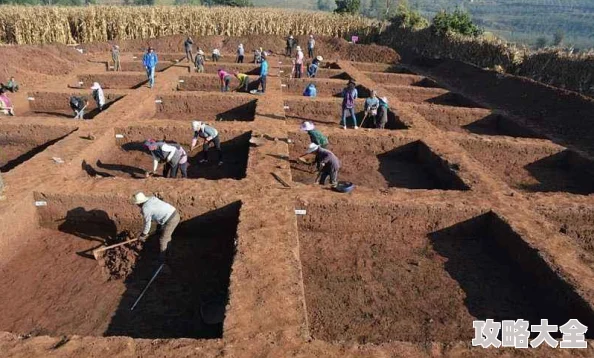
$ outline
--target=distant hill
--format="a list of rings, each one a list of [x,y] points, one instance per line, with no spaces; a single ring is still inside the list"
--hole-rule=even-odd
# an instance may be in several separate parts
[[[453,10],[458,7],[468,10],[478,24],[493,33],[508,40],[533,44],[538,37],[545,37],[548,43],[552,42],[554,33],[561,29],[565,36],[563,44],[568,45],[574,45],[581,48],[594,47],[594,0],[407,0],[412,7],[417,9],[426,17],[430,19],[441,9]],[[284,8],[311,9],[317,9],[317,0],[252,0],[256,6],[266,6]],[[364,9],[370,6],[372,0],[362,0],[362,5]],[[396,7],[397,0],[387,0]]]

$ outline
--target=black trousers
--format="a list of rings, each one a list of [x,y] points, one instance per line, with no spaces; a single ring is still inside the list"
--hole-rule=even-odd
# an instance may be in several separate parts
[[[203,159],[206,160],[208,159],[208,151],[211,143],[213,144],[219,155],[219,161],[222,161],[222,157],[223,157],[221,148],[221,144],[219,136],[218,135],[209,142],[205,142],[203,145]]]

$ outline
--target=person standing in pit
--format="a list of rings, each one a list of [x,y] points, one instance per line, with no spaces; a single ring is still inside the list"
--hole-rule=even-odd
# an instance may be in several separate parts
[[[353,124],[353,129],[358,129],[356,116],[355,111],[355,101],[358,97],[358,93],[355,82],[353,80],[349,80],[347,87],[343,91],[342,95],[343,99],[342,104],[342,119],[343,129],[347,128],[346,118],[347,120],[347,112],[349,112],[352,118]]]
[[[303,67],[304,55],[300,46],[296,46],[297,53],[296,51],[295,66],[295,78],[301,78]]]
[[[243,44],[239,44],[237,51],[237,63],[243,63],[244,61],[245,50],[244,49]]]
[[[143,192],[138,192],[132,196],[132,202],[140,208],[144,223],[142,232],[139,237],[142,242],[146,241],[150,232],[152,221],[157,222],[161,228],[159,239],[160,250],[159,259],[159,263],[165,264],[166,262],[173,233],[181,219],[179,214],[175,207],[153,196],[147,197]]]
[[[307,72],[308,77],[313,78],[315,78],[317,74],[318,69],[320,64],[323,60],[323,57],[321,56],[317,56],[312,62],[312,63],[308,68],[308,74]]]
[[[221,57],[222,57],[219,49],[215,48],[212,52],[212,61],[216,63],[217,62],[219,61]]]
[[[310,59],[313,58],[314,58],[314,54],[315,40],[313,34],[310,34],[308,42],[308,55]]]
[[[178,167],[181,171],[182,178],[187,178],[188,157],[184,149],[178,144],[172,144],[161,141],[158,142],[152,139],[147,139],[144,144],[150,152],[153,159],[153,167],[152,171],[146,173],[146,177],[154,175],[158,168],[159,162],[165,162],[163,170],[163,177],[168,178],[175,178],[177,175]]]
[[[249,85],[250,81],[249,80],[249,76],[246,74],[240,73],[236,71],[235,70],[234,74],[236,78],[240,81],[240,83],[236,90],[236,91],[241,92],[249,92]]]
[[[300,130],[306,132],[309,136],[311,143],[318,145],[322,148],[326,149],[329,143],[328,138],[322,134],[319,130],[317,130],[312,122],[306,121],[300,126]]]
[[[340,162],[336,155],[330,151],[314,143],[310,143],[309,147],[306,154],[315,153],[316,157],[315,158],[316,167],[319,174],[319,182],[315,184],[325,185],[326,180],[329,176],[330,180],[330,184],[334,187],[338,184],[338,174],[340,167]]]
[[[98,82],[94,82],[92,87],[90,88],[93,90],[92,95],[94,100],[95,100],[97,107],[100,111],[102,111],[105,104],[105,98],[104,93],[99,83]]]
[[[193,44],[194,44],[192,39],[189,35],[186,40],[184,42],[184,46],[186,57],[189,63],[193,63],[194,62],[193,55]]]
[[[19,86],[14,77],[10,77],[10,78],[6,85],[3,85],[1,86],[12,93],[14,93],[18,92],[19,88]]]
[[[158,58],[154,51],[153,47],[149,47],[147,51],[143,57],[143,64],[145,68],[147,75],[149,84],[149,88],[153,88],[155,80],[155,69],[158,62]]]
[[[88,100],[84,97],[75,96],[71,96],[69,100],[69,104],[74,113],[75,114],[74,119],[84,119],[84,112],[88,104]]]
[[[378,122],[377,121],[378,110],[380,102],[377,96],[377,92],[374,90],[371,91],[371,96],[366,99],[364,103],[364,109],[365,117],[363,118],[369,118],[374,124]]]
[[[260,68],[260,74],[259,81],[262,88],[261,92],[265,94],[266,87],[266,83],[268,72],[268,64],[267,57],[265,53],[262,53],[262,60]]]
[[[114,71],[121,71],[120,56],[120,50],[118,45],[113,45],[112,48],[111,52],[113,63],[114,61]]]
[[[199,48],[196,56],[195,59],[195,68],[196,72],[201,73],[205,72],[204,71],[204,65],[205,61],[204,52],[200,49]]]
[[[295,40],[293,36],[291,35],[287,38],[286,43],[286,56],[291,57],[292,57],[292,51],[295,45]]]
[[[213,127],[209,126],[204,123],[200,121],[193,121],[192,124],[193,133],[193,137],[190,152],[197,146],[198,137],[204,139],[203,146],[202,145],[203,153],[203,157],[200,161],[200,163],[208,163],[208,152],[211,142],[215,148],[218,153],[219,158],[218,164],[219,166],[223,164],[222,158],[223,158],[220,139],[218,131]]]
[[[218,72],[217,71],[220,81],[221,91],[224,92],[228,92],[229,90],[229,85],[232,78],[230,74],[222,69],[219,69]]]
[[[389,111],[388,101],[387,97],[381,97],[379,103],[378,112],[376,118],[375,126],[379,129],[385,129],[385,125],[387,124],[388,120],[388,109]]]

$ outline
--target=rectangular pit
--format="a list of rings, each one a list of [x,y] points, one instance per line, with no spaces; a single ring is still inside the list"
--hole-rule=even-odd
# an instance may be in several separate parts
[[[402,102],[419,103],[428,103],[440,105],[460,107],[479,108],[483,108],[482,106],[471,100],[459,94],[440,88],[428,88],[409,86],[385,85],[384,87],[387,89]]]
[[[85,75],[78,75],[78,85],[83,89],[90,88],[94,82],[98,82],[102,87],[104,89],[135,89],[147,84],[148,80],[146,74],[147,73],[141,74],[119,73],[114,73],[91,74]]]
[[[329,149],[339,158],[342,166],[338,176],[340,181],[349,181],[359,186],[377,189],[384,189],[392,187],[414,189],[465,190],[470,188],[462,181],[443,159],[438,156],[423,142],[406,138],[366,136],[361,133],[361,137],[333,135],[329,137]],[[291,133],[290,137],[294,144],[290,146],[291,170],[293,181],[312,185],[316,176],[315,167],[300,162],[296,159],[304,154],[310,139],[306,134],[298,133]]]
[[[146,73],[145,67],[141,61],[120,61],[120,71],[125,72],[139,72]],[[158,62],[156,66],[156,72],[161,72],[167,69],[173,65],[173,64],[165,62]],[[108,70],[113,70],[113,62],[111,61],[106,64]]]
[[[202,93],[198,94],[180,93],[181,94],[165,95],[160,96],[156,99],[163,101],[156,104],[155,114],[153,118],[185,121],[198,119],[209,122],[222,121],[254,121],[257,102],[253,95],[245,94],[221,93]]]
[[[93,197],[77,196],[45,195],[40,199],[46,200],[48,205],[38,209],[42,228],[32,233],[30,240],[11,261],[2,264],[0,283],[11,288],[0,292],[3,304],[0,308],[0,330],[22,335],[81,336],[125,336],[150,339],[167,338],[222,338],[223,323],[205,324],[201,312],[212,313],[213,301],[224,309],[228,299],[229,278],[235,251],[235,240],[241,203],[237,202],[215,208],[183,198],[176,200],[165,200],[176,206],[182,218],[170,244],[169,273],[162,271],[133,312],[130,308],[158,266],[158,237],[155,233],[155,225],[146,243],[139,245],[132,269],[125,278],[112,278],[91,255],[93,250],[125,230],[136,233],[143,227],[138,207],[109,196]]]
[[[539,138],[544,139],[543,136],[530,129],[503,115],[491,112],[491,110],[479,108],[465,108],[428,104],[412,104],[412,108],[435,126],[443,130],[458,132],[497,136],[498,135],[515,137],[534,138]]]
[[[586,195],[594,192],[594,183],[592,179],[594,172],[594,163],[584,158],[578,154],[556,145],[542,141],[531,143],[518,143],[511,140],[483,140],[479,138],[469,138],[463,140],[459,138],[458,143],[474,157],[513,188],[528,192],[566,192]]]
[[[32,125],[24,125],[0,124],[0,172],[7,172],[13,169],[17,166],[30,159],[37,154],[64,138],[77,129],[76,127],[58,126],[47,126],[34,124]]]
[[[283,87],[282,88],[283,95],[293,95],[302,96],[305,89],[310,83],[314,83],[316,87],[318,97],[342,97],[342,92],[347,85],[347,80],[323,79],[316,79],[302,78],[300,79],[284,79],[282,82]],[[358,94],[358,98],[366,98],[370,96],[370,90],[362,85],[357,85]]]
[[[221,92],[221,84],[218,75],[212,74],[195,74],[190,76],[181,76],[178,81],[177,90],[180,91],[193,91],[216,92]],[[255,90],[259,87],[258,75],[249,75],[249,81],[248,90]],[[232,75],[232,79],[229,87],[230,91],[235,91],[239,89],[240,82],[236,77]],[[240,92],[242,92],[244,88],[240,88]]]
[[[473,320],[493,319],[497,321],[522,318],[534,324],[545,318],[552,324],[564,324],[571,318],[592,322],[593,313],[582,298],[545,263],[536,251],[531,248],[496,214],[477,209],[449,204],[420,205],[416,204],[342,203],[338,207],[334,202],[297,202],[296,209],[306,209],[308,214],[298,217],[299,243],[310,332],[314,338],[326,341],[380,344],[395,341],[420,343],[469,341],[474,337]]]
[[[252,76],[254,80],[257,79],[260,73],[260,64],[246,63],[242,64],[234,63],[227,63],[223,65],[216,63],[206,62],[204,66],[204,73],[216,75],[219,69],[223,68],[223,69],[231,74],[236,71],[242,73]],[[194,73],[195,69],[193,65],[189,67],[190,72]],[[271,72],[276,70],[271,69],[270,73]]]
[[[98,110],[92,96],[91,90],[87,91],[69,92],[34,92],[27,95],[34,99],[28,101],[28,110],[22,113],[17,112],[17,116],[53,117],[63,119],[74,119],[74,114],[69,105],[69,98],[74,95],[88,98],[88,106],[85,112],[84,119],[92,119],[102,112]],[[106,103],[104,107],[103,112],[109,109],[115,103],[124,97],[124,95],[110,92],[105,92]]]
[[[161,53],[157,52],[158,60],[161,62],[176,62],[184,60],[186,57],[185,53]],[[133,60],[138,60],[142,64],[142,60],[145,53],[134,53],[133,56]]]
[[[352,78],[348,73],[344,72],[344,70],[339,69],[325,68],[319,67],[315,78],[328,79],[335,79],[348,80]],[[282,77],[289,77],[293,69],[293,66],[286,66],[281,66],[282,73]],[[304,78],[307,78],[307,71],[308,65],[312,62],[307,62],[309,63],[305,65]]]
[[[317,125],[321,125],[338,126],[341,121],[341,99],[316,99],[304,97],[292,97],[285,100],[285,115],[288,122],[298,125],[305,121],[310,121]],[[394,111],[389,110],[388,115],[388,122],[385,129],[396,130],[400,130],[408,128]],[[364,117],[364,101],[360,100],[356,102],[356,113],[358,125],[361,125]],[[373,127],[373,121],[367,118],[363,126],[369,128]],[[350,126],[352,122],[349,115],[346,119]]]
[[[549,206],[542,205],[537,207],[537,211],[544,216],[557,227],[559,232],[568,236],[574,240],[574,241],[584,252],[578,255],[590,264],[592,264],[592,258],[594,254],[594,207],[590,206],[580,205],[568,206],[564,207],[560,206]]]
[[[412,74],[416,74],[412,71],[403,67],[402,65],[398,64],[371,63],[353,62],[352,65],[360,71],[367,72],[389,73]]]
[[[182,146],[188,154],[188,178],[216,180],[223,179],[243,179],[246,175],[246,171],[249,152],[249,140],[251,136],[251,132],[231,131],[218,128],[223,155],[223,165],[218,165],[218,155],[213,147],[209,150],[208,157],[209,162],[202,164],[198,162],[202,157],[202,140],[198,141],[199,146],[190,154],[190,146],[193,134],[189,125],[185,127],[164,127],[160,128],[142,127],[116,128],[114,132],[125,137],[122,138],[114,138],[109,145],[98,150],[93,157],[85,158],[82,164],[82,175],[96,177],[114,177],[132,179],[144,179],[145,170],[152,170],[153,161],[150,152],[142,145],[146,139],[151,138],[158,140],[164,139],[168,142],[176,142]],[[158,176],[162,176],[163,164],[159,164]],[[181,174],[178,170],[178,178],[181,178]]]
[[[438,83],[426,77],[417,75],[407,74],[381,73],[368,72],[364,74],[366,74],[369,78],[378,83],[383,85],[414,86],[419,87],[438,88],[440,87]]]

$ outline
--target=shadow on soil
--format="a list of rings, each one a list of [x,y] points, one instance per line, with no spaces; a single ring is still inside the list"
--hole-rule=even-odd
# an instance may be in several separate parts
[[[97,248],[109,243],[117,237],[117,227],[115,223],[104,210],[87,210],[82,207],[78,207],[68,211],[66,216],[58,227],[59,231],[70,234],[91,242],[98,242],[97,246],[88,249],[77,253],[78,255],[86,258],[93,259],[92,251]]]
[[[55,144],[61,140],[68,136],[72,133],[76,131],[76,129],[62,136],[52,140],[34,148],[7,162],[2,166],[0,168],[0,172],[7,172],[13,169],[19,165],[27,161],[32,158],[39,153],[40,153],[46,149],[50,146]]]
[[[388,112],[388,120],[385,126],[385,129],[394,130],[403,130],[408,128],[400,119],[397,113],[390,110]],[[360,111],[355,113],[356,118],[358,126],[362,128],[376,128],[375,121],[375,117],[369,116],[365,118],[365,111]],[[302,118],[298,117],[290,117],[293,119],[301,119],[305,121],[308,121],[321,124],[329,124],[329,122],[307,119]],[[347,126],[352,126],[352,117],[348,111],[347,112],[346,122]],[[344,125],[341,117],[338,125]]]
[[[205,339],[222,337],[224,316],[220,317],[222,322],[214,324],[205,323],[202,316],[222,315],[228,300],[228,290],[231,268],[235,253],[235,241],[241,203],[236,202],[226,206],[186,220],[182,221],[175,231],[169,248],[168,263],[171,272],[161,272],[146,293],[134,311],[129,310],[158,267],[158,235],[152,235],[145,244],[132,273],[125,280],[126,290],[104,336],[128,336],[134,338],[198,338]]]
[[[470,314],[480,320],[493,319],[497,321],[523,319],[528,320],[532,324],[539,324],[541,319],[549,319],[550,324],[564,325],[570,318],[577,318],[580,322],[589,326],[594,323],[594,313],[572,287],[552,270],[537,251],[529,246],[510,226],[494,213],[491,212],[432,233],[428,237],[434,250],[447,259],[443,267],[467,295],[465,303]],[[592,337],[594,334],[589,330],[587,336]]]
[[[476,108],[484,108],[484,107],[473,101],[457,93],[449,92],[443,94],[436,97],[431,98],[425,101],[425,102],[433,104],[451,106],[459,107]]]
[[[388,183],[388,187],[396,187],[414,189],[468,190],[469,189],[455,173],[441,158],[432,152],[428,146],[420,141],[416,141],[396,148],[390,151],[377,155],[380,164],[379,171],[384,177]]]
[[[461,127],[471,133],[482,135],[490,135],[495,136],[500,135],[514,137],[527,138],[546,139],[545,137],[517,123],[513,120],[498,114],[494,113],[477,121],[476,121],[463,126]]]

